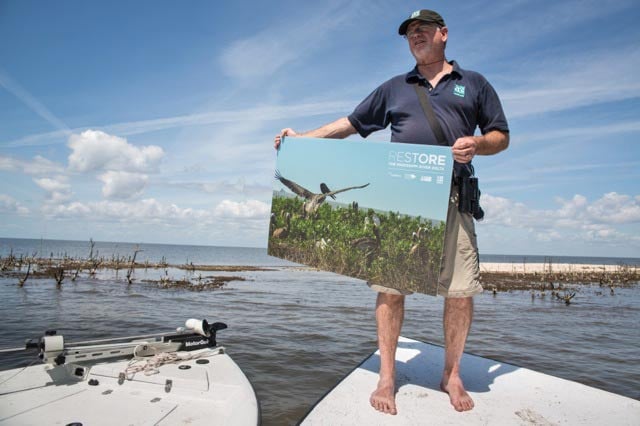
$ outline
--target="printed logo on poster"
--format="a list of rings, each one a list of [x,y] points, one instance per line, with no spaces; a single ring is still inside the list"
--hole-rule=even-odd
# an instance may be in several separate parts
[[[443,172],[447,163],[447,156],[440,154],[431,154],[418,152],[404,151],[389,151],[388,156],[388,166],[397,168],[426,170]]]

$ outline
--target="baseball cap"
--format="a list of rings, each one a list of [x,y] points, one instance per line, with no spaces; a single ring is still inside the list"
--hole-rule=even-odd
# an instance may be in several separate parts
[[[432,23],[442,27],[446,26],[445,22],[441,15],[434,11],[424,9],[413,12],[410,17],[403,22],[400,26],[398,32],[401,35],[405,35],[408,25],[412,22],[416,20],[424,21],[426,23]]]

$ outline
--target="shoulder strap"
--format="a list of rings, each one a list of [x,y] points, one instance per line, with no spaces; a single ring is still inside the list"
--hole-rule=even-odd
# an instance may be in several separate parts
[[[419,83],[414,83],[413,85],[418,97],[423,110],[431,128],[437,140],[439,145],[449,146],[441,126],[437,119],[434,111],[429,100],[427,95],[422,87]]]

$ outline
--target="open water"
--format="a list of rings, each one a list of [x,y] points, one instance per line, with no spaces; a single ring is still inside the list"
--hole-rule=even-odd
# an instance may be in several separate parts
[[[306,269],[266,255],[266,249],[152,245],[139,245],[138,261],[181,263],[266,266],[269,271],[223,272],[202,272],[203,276],[211,275],[240,276],[246,281],[232,281],[219,290],[196,292],[179,289],[161,289],[143,280],[157,279],[165,270],[136,270],[133,284],[127,286],[123,271],[102,270],[95,279],[83,274],[74,282],[67,278],[59,290],[52,279],[29,279],[23,288],[18,288],[16,278],[0,278],[0,348],[21,346],[25,338],[38,337],[47,329],[57,329],[68,340],[81,340],[170,331],[192,317],[228,323],[229,328],[220,332],[218,340],[245,372],[253,384],[260,400],[264,425],[295,424],[323,394],[376,348],[374,314],[375,294],[361,281],[334,274]],[[548,296],[532,298],[529,292],[517,291],[494,294],[487,292],[477,297],[474,323],[466,348],[468,352],[533,369],[640,400],[640,286],[616,289],[614,294],[595,285],[576,287],[577,294],[569,307]],[[442,345],[441,323],[443,299],[416,294],[407,298],[403,335]],[[38,257],[89,257],[89,242],[0,239],[0,256],[38,253]],[[131,256],[136,248],[134,244],[96,242],[100,257]],[[639,259],[601,259],[553,257],[553,262],[640,265]],[[19,353],[0,356],[0,370],[32,363],[34,357]],[[486,257],[482,260],[519,263],[545,261],[532,256]],[[183,270],[169,268],[167,273],[178,280],[189,273]]]

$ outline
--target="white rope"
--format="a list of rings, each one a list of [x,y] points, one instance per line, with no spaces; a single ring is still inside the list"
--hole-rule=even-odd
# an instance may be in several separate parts
[[[134,348],[134,359],[130,360],[128,367],[123,371],[127,380],[132,380],[135,374],[142,371],[147,376],[159,373],[160,367],[166,364],[178,363],[195,359],[203,358],[219,354],[224,352],[224,347],[217,346],[214,351],[204,351],[199,353],[179,352],[165,352],[156,354],[150,357],[141,357],[136,354],[138,347]]]

